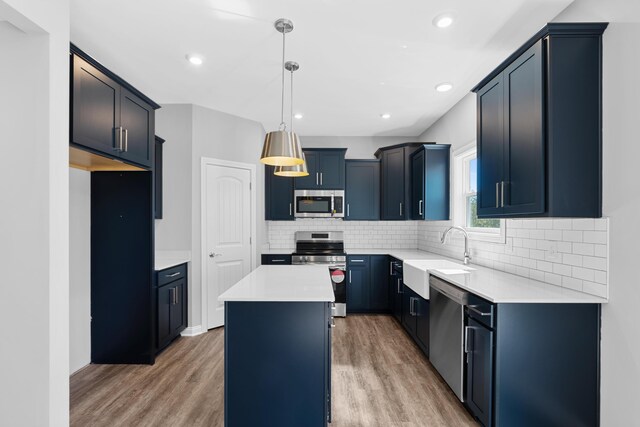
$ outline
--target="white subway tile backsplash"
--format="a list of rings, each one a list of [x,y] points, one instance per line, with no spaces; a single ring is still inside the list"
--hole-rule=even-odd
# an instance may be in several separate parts
[[[472,263],[527,277],[554,285],[561,286],[603,297],[608,296],[608,250],[607,243],[608,219],[563,219],[542,219],[506,220],[506,237],[504,243],[471,240]],[[374,222],[309,219],[292,222],[268,222],[269,245],[271,249],[291,250],[294,246],[294,233],[298,230],[343,230],[345,234],[345,244],[347,248],[364,248],[420,249],[456,258],[461,259],[465,241],[460,234],[450,235],[443,246],[440,242],[440,235],[450,225],[449,221],[428,222],[424,221],[380,221]]]

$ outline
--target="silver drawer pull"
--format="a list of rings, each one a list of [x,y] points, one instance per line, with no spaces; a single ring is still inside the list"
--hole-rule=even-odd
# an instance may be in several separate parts
[[[175,272],[177,273],[169,274],[165,275],[165,277],[169,278],[178,276],[179,274],[180,276],[180,272]]]
[[[272,259],[271,262],[285,262],[285,260],[283,259]]]
[[[476,308],[476,306],[468,305],[467,308],[477,314],[483,316],[491,316],[492,313],[491,312],[487,313],[481,311]]]
[[[353,262],[364,262],[364,260],[362,259],[353,259],[349,261]]]

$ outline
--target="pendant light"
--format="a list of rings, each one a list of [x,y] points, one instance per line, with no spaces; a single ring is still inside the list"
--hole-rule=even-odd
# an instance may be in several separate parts
[[[277,31],[283,34],[282,69],[282,87],[281,110],[281,121],[279,130],[267,133],[264,143],[260,161],[265,164],[276,166],[290,166],[303,164],[304,160],[298,136],[292,132],[287,132],[284,117],[284,84],[285,62],[285,35],[293,30],[293,23],[289,20],[281,18],[276,21],[274,25]]]
[[[278,176],[291,177],[299,177],[308,176],[306,160],[303,152],[302,154],[304,162],[300,165],[286,166],[277,166],[275,169],[274,174]],[[295,140],[299,143],[299,139],[293,131],[293,73],[299,69],[299,64],[292,61],[286,61],[284,68],[289,71],[291,76],[290,79],[291,84],[290,93],[291,100],[290,101],[290,117],[291,131],[290,133]]]

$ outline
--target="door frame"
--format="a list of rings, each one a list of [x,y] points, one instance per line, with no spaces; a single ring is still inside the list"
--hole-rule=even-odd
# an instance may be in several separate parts
[[[201,157],[201,216],[200,221],[201,243],[201,323],[203,332],[208,331],[208,302],[207,257],[207,241],[205,232],[207,214],[206,203],[206,166],[217,166],[228,167],[247,170],[250,172],[250,223],[251,230],[250,234],[251,242],[251,272],[256,268],[257,259],[256,255],[257,233],[257,211],[256,180],[256,164],[251,164],[212,158]]]

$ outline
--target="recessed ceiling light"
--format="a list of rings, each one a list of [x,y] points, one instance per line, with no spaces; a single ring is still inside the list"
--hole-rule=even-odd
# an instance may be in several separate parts
[[[186,54],[186,58],[191,64],[196,65],[202,65],[203,61],[203,58],[199,56],[195,55],[188,54],[187,56]]]
[[[453,88],[453,84],[446,82],[445,82],[437,85],[435,88],[438,92],[445,92],[449,91]]]
[[[303,118],[303,114],[299,113],[296,113],[294,116],[294,118],[298,119],[302,119]]]
[[[389,119],[391,116],[392,115],[388,113],[379,114],[381,115],[379,116],[383,119]]]
[[[441,28],[446,28],[450,26],[453,22],[453,16],[450,14],[447,13],[439,15],[435,18],[434,17],[433,23],[436,27]]]

